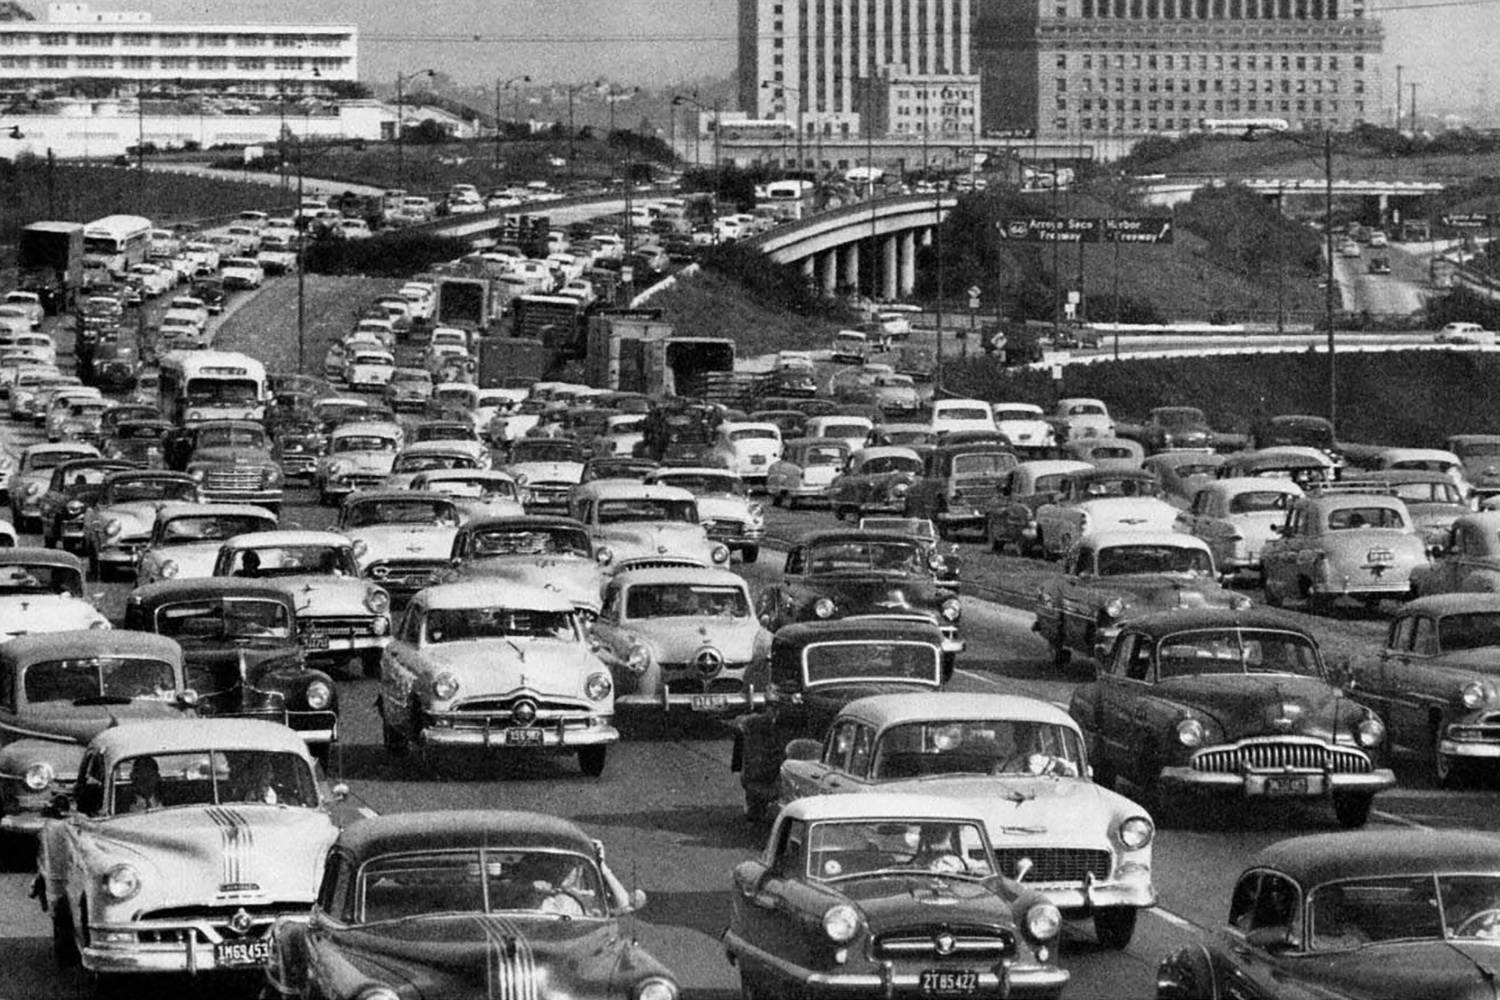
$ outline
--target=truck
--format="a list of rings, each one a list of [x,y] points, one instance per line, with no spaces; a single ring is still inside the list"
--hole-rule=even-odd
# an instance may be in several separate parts
[[[735,341],[725,338],[677,336],[672,324],[661,319],[659,309],[606,311],[590,318],[584,379],[595,387],[619,391],[642,392],[656,398],[691,397],[742,408],[762,389],[763,377],[735,373]]]
[[[482,277],[445,275],[437,281],[437,300],[434,316],[434,325],[455,327],[483,334],[499,319],[503,301],[494,294],[493,279]]]
[[[60,221],[40,221],[24,226],[19,235],[17,250],[18,289],[39,294],[47,313],[70,312],[84,283],[83,251],[83,224]]]
[[[524,384],[541,379],[551,370],[554,359],[552,353],[541,340],[532,338],[497,336],[487,336],[479,339],[477,347],[478,359],[477,381],[480,388],[501,388]]]
[[[513,336],[541,340],[559,361],[582,359],[586,352],[585,332],[583,327],[585,308],[579,300],[572,297],[546,294],[523,294],[514,297],[510,303]]]

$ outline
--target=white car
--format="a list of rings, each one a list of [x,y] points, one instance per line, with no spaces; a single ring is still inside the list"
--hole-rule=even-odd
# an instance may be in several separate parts
[[[1070,397],[1058,400],[1050,420],[1058,434],[1060,441],[1090,437],[1116,437],[1116,425],[1103,401],[1096,398]]]
[[[434,468],[414,474],[407,487],[413,491],[438,493],[451,498],[463,514],[465,522],[480,518],[519,516],[525,513],[519,487],[511,476],[497,470],[442,468]]]
[[[435,287],[425,282],[407,282],[398,290],[398,294],[409,302],[408,311],[414,320],[431,321],[436,301]]]
[[[265,274],[269,275],[289,273],[295,271],[299,259],[298,242],[299,236],[294,233],[288,233],[277,230],[268,232],[263,235],[261,246],[256,256],[256,260]]]
[[[45,310],[39,295],[34,292],[17,290],[6,293],[3,300],[5,306],[23,310],[33,329],[39,328],[45,316]]]
[[[202,349],[208,347],[208,341],[204,326],[198,323],[196,319],[190,315],[174,314],[170,311],[159,323],[157,334],[157,348],[159,352],[182,349]]]
[[[484,471],[464,442],[440,441],[427,441],[407,445],[396,456],[392,468],[383,485],[385,489],[407,489],[416,476],[425,472],[440,470],[452,470],[469,472]]]
[[[40,332],[18,333],[11,338],[13,349],[23,351],[32,351],[41,364],[49,366],[55,366],[57,362],[57,349],[51,334]]]
[[[1480,324],[1471,322],[1450,322],[1434,334],[1434,342],[1442,344],[1464,345],[1495,346],[1497,342],[1497,333],[1483,328]]]
[[[634,454],[636,446],[644,440],[644,424],[646,419],[644,414],[620,414],[607,418],[603,427],[593,440],[591,450],[592,456],[629,456]]]
[[[717,430],[713,453],[728,469],[748,482],[764,483],[769,467],[782,457],[783,445],[779,426],[771,422],[747,422],[723,422]]]
[[[389,592],[394,606],[403,606],[418,590],[441,581],[449,569],[453,540],[464,515],[452,500],[438,493],[393,489],[356,492],[343,500],[336,528],[351,540],[362,576]]]
[[[177,275],[175,270],[165,269],[149,263],[140,263],[131,266],[127,272],[127,280],[139,281],[146,296],[153,298],[169,292],[177,284]]]
[[[214,244],[204,241],[192,241],[185,245],[184,252],[195,264],[195,273],[201,275],[212,274],[220,269],[220,257],[219,248]]]
[[[1164,499],[1164,492],[1155,474],[1139,469],[1106,470],[1091,468],[1063,476],[1052,501],[1039,505],[1036,512],[1036,544],[1045,557],[1062,557],[1084,536],[1092,532],[1110,530],[1174,531],[1179,509]]]
[[[1278,537],[1277,529],[1286,522],[1287,513],[1296,498],[1303,496],[1303,490],[1293,480],[1267,477],[1233,477],[1214,480],[1196,493],[1189,509],[1179,514],[1176,520],[1177,529],[1200,538],[1208,544],[1219,572],[1227,576],[1243,573],[1258,576],[1260,569],[1260,553],[1266,544]]]
[[[481,440],[471,421],[467,419],[434,419],[420,421],[413,426],[407,438],[408,446],[431,443],[440,443],[462,451],[473,459],[476,468],[488,468],[491,463],[490,450],[487,444]]]
[[[521,488],[523,501],[529,513],[561,513],[566,508],[570,490],[581,482],[584,462],[583,450],[578,443],[568,438],[529,435],[513,442],[504,470],[513,477]]]
[[[351,390],[381,391],[390,382],[396,366],[394,356],[386,351],[360,350],[351,355],[346,362],[344,372],[344,379]]]
[[[938,434],[962,431],[974,431],[997,432],[997,427],[994,413],[988,402],[975,399],[937,399],[931,405],[930,428]]]
[[[750,500],[742,477],[726,469],[666,466],[648,473],[643,482],[686,489],[696,497],[701,522],[707,530],[710,539],[741,553],[744,563],[754,563],[757,559],[766,530],[764,505]]]
[[[397,453],[404,440],[404,432],[398,425],[381,421],[367,421],[341,425],[329,433],[326,453],[320,455],[312,478],[321,503],[329,504],[356,490],[383,487],[390,473]]]
[[[85,562],[72,554],[52,549],[14,546],[14,531],[9,534],[11,546],[0,548],[0,643],[19,636],[84,629],[108,629],[112,625],[105,614],[96,607],[85,591]]]
[[[1050,448],[1056,445],[1056,434],[1051,424],[1047,422],[1043,409],[1034,403],[994,403],[992,409],[996,427],[1003,436],[1016,448]]]
[[[264,270],[256,259],[249,257],[231,257],[222,261],[221,274],[225,289],[254,289],[262,286],[265,278]]]
[[[192,319],[201,327],[206,327],[210,317],[210,313],[206,303],[202,299],[188,295],[180,295],[170,299],[167,315],[187,316]]]
[[[654,566],[703,566],[728,565],[730,548],[709,538],[693,494],[685,489],[626,480],[598,480],[576,487],[568,500],[568,513],[586,526],[595,549],[596,559],[611,572]]]
[[[11,476],[7,488],[11,509],[11,520],[14,528],[23,532],[41,530],[39,500],[49,487],[55,468],[72,459],[95,458],[103,457],[95,445],[78,442],[34,443],[23,450]]]
[[[868,339],[863,332],[852,330],[840,330],[835,334],[830,347],[830,360],[839,363],[862,364],[866,361],[869,349]]]
[[[219,551],[225,541],[238,535],[274,530],[277,526],[277,516],[267,509],[251,505],[199,503],[167,503],[158,507],[149,537],[135,565],[135,583],[136,587],[167,580],[181,580],[211,577]]]

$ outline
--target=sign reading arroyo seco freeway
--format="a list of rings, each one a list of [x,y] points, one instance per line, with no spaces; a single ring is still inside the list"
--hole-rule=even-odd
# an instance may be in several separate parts
[[[997,224],[1002,239],[1029,242],[1077,242],[1170,243],[1174,240],[1171,219],[1161,217],[1085,218],[1064,217],[1060,218],[1015,218],[1001,219]]]

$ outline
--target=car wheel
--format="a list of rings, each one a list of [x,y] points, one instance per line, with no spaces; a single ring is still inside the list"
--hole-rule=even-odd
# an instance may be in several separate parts
[[[604,772],[607,759],[608,746],[591,746],[579,748],[578,757],[581,772],[587,776],[596,778],[601,776]]]
[[[1334,794],[1333,803],[1336,817],[1341,826],[1347,829],[1355,829],[1363,827],[1367,822],[1373,803],[1373,794]]]
[[[757,561],[760,549],[759,545],[745,546],[741,551],[742,564],[752,564]]]
[[[1116,951],[1124,950],[1130,942],[1136,927],[1139,910],[1132,907],[1105,907],[1095,911],[1093,918],[1096,939],[1101,946]]]
[[[65,901],[59,901],[52,913],[52,930],[54,958],[58,968],[64,970],[75,968],[80,964],[81,958],[75,937],[69,904]]]
[[[1443,753],[1440,748],[1441,733],[1439,725],[1434,725],[1432,737],[1433,765],[1433,772],[1438,787],[1446,789],[1458,789],[1467,785],[1470,773],[1465,760]]]

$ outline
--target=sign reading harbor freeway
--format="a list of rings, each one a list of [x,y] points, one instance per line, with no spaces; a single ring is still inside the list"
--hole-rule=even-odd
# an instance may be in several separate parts
[[[1000,220],[997,224],[1002,239],[1024,242],[1064,242],[1169,243],[1173,241],[1172,224],[1169,218],[1153,217],[1098,218],[1012,218]]]

